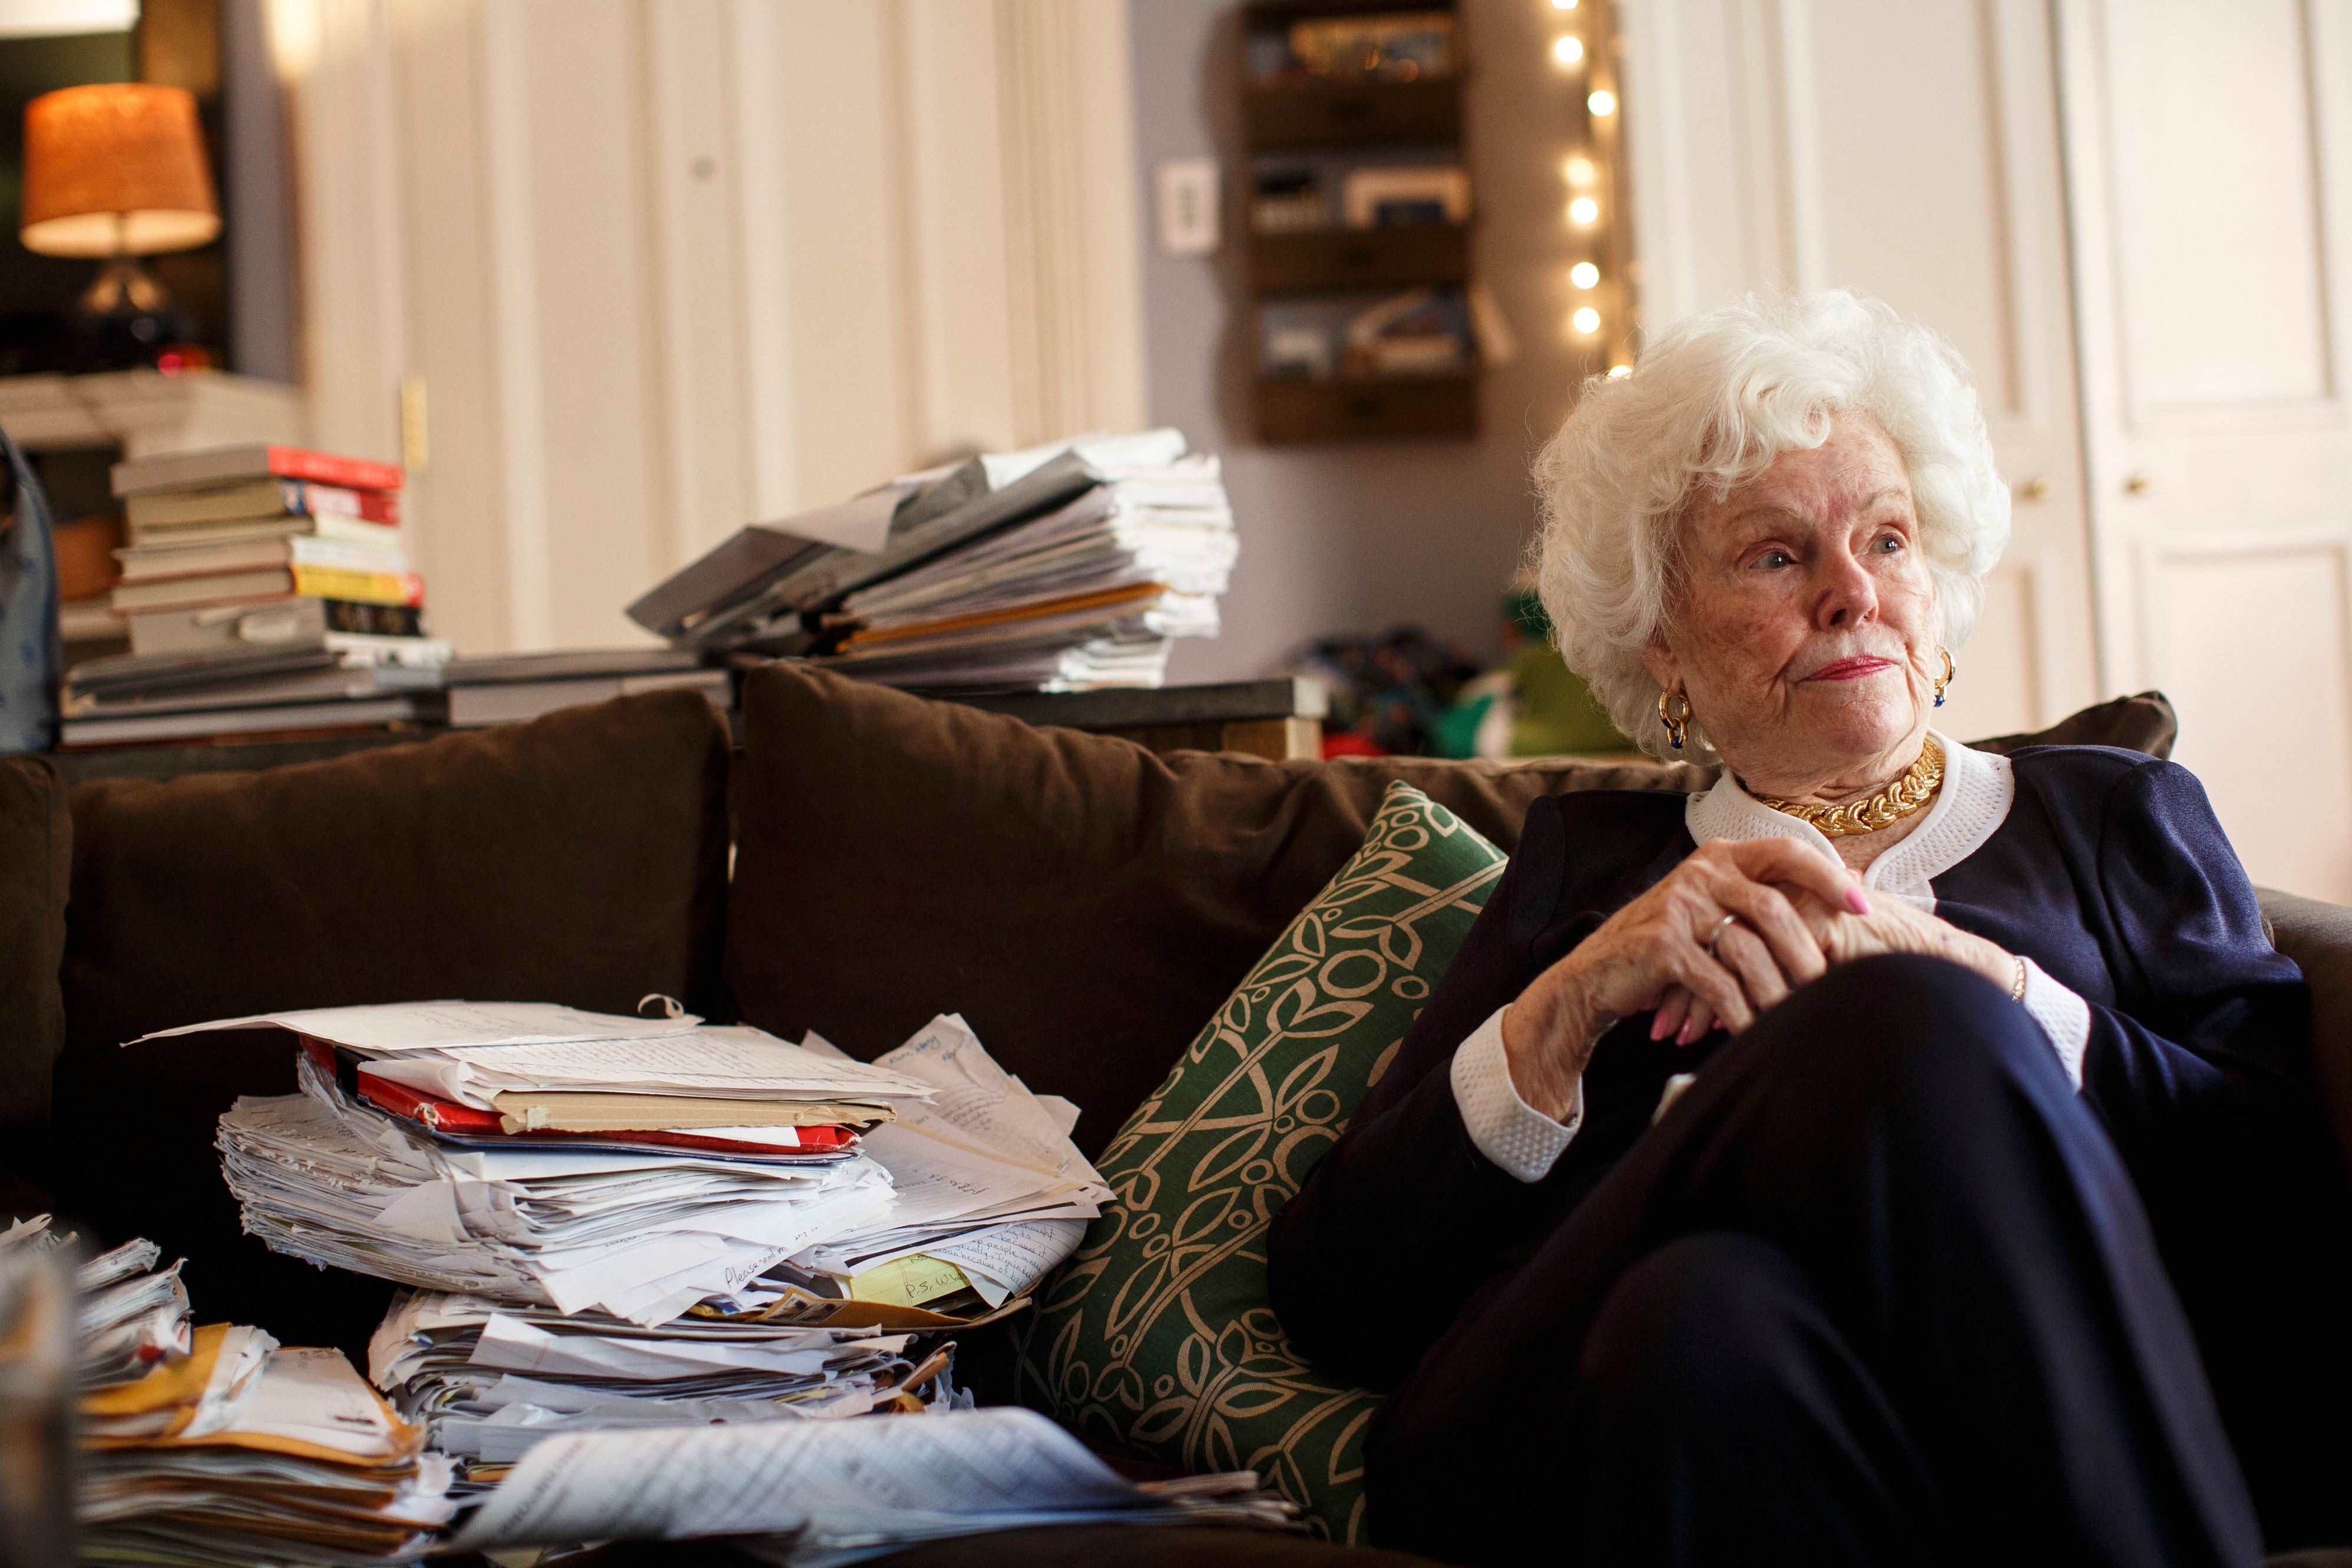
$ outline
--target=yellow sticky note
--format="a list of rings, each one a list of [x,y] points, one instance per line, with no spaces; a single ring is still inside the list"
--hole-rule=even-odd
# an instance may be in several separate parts
[[[916,1254],[891,1261],[852,1278],[849,1284],[850,1300],[906,1307],[912,1307],[969,1288],[969,1280],[960,1268],[949,1262],[925,1254]]]

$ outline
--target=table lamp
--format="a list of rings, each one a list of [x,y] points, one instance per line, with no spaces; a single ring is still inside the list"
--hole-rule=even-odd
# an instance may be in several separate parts
[[[209,243],[220,230],[218,207],[192,95],[181,88],[139,83],[108,83],[68,88],[37,97],[26,105],[19,238],[31,250],[50,256],[104,258],[97,278],[79,303],[77,324],[110,340],[128,336],[119,346],[135,358],[193,333],[185,314],[136,258],[191,248]]]

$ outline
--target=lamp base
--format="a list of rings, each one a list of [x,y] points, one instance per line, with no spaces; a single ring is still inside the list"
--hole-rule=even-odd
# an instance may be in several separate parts
[[[126,255],[110,258],[102,263],[96,278],[77,303],[69,319],[84,368],[93,370],[152,366],[164,348],[194,339],[195,329],[193,317],[136,258]]]

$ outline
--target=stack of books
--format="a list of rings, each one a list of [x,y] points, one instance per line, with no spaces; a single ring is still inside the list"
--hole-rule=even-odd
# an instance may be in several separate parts
[[[440,721],[439,667],[451,658],[448,645],[425,636],[422,582],[409,568],[399,523],[399,467],[284,447],[257,445],[162,455],[116,465],[112,486],[124,498],[131,543],[116,552],[121,569],[111,604],[127,619],[132,652],[82,662],[67,672],[60,744],[70,749],[214,739],[307,736]]]
[[[236,645],[184,652],[117,655],[83,662],[68,670],[59,747],[73,750],[162,742],[309,736],[434,722],[441,717],[441,666],[451,657],[448,644],[433,639],[326,632],[278,643]]]
[[[134,654],[177,653],[243,644],[285,642],[328,633],[416,637],[424,635],[423,582],[410,568],[399,527],[403,471],[399,466],[275,445],[256,444],[151,456],[117,464],[111,473],[112,492],[124,502],[130,544],[117,552],[121,571],[110,606],[126,620]]]
[[[963,692],[1083,689],[1161,685],[1172,638],[1213,635],[1239,548],[1216,458],[1187,455],[1181,433],[1165,429],[978,457],[958,466],[910,476],[839,506],[746,529],[629,606],[631,617],[683,649],[809,658],[850,675],[903,687]]]
[[[157,1271],[158,1248],[142,1238],[83,1264],[76,1274],[81,1383],[77,1416],[82,1459],[74,1497],[78,1560],[97,1563],[189,1565],[333,1563],[353,1568],[420,1559],[456,1515],[450,1460],[425,1451],[425,1429],[404,1421],[362,1382],[339,1350],[283,1348],[255,1326],[215,1324],[191,1330],[189,1302],[177,1279],[179,1265]],[[0,1240],[0,1251],[71,1246],[46,1215],[15,1225]]]

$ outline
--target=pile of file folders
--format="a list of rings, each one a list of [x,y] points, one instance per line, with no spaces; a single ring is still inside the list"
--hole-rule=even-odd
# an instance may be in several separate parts
[[[452,1002],[272,1014],[169,1032],[275,1026],[290,1034],[300,1093],[240,1100],[221,1120],[217,1145],[246,1228],[279,1252],[405,1284],[371,1344],[371,1379],[458,1465],[457,1495],[478,1495],[541,1441],[564,1434],[705,1422],[845,1417],[953,1405],[949,1333],[1024,1307],[1029,1289],[1073,1250],[1109,1191],[1068,1139],[1076,1108],[1033,1093],[995,1064],[959,1017],[944,1016],[873,1064],[856,1062],[814,1036],[798,1047],[751,1027],[707,1027],[690,1016],[627,1018],[542,1005]]]
[[[1173,637],[1213,636],[1238,547],[1216,458],[1187,454],[1181,432],[1162,429],[976,457],[960,464],[908,477],[838,506],[745,529],[631,605],[630,618],[682,648],[810,658],[858,678],[909,688],[972,692],[1160,686]]]
[[[177,1263],[160,1270],[156,1246],[142,1238],[83,1263],[77,1269],[79,1470],[74,1492],[77,1558],[84,1562],[151,1564],[333,1564],[352,1568],[417,1559],[457,1514],[451,1461],[426,1451],[425,1429],[398,1417],[337,1350],[282,1348],[260,1328],[219,1323],[195,1329]],[[41,1215],[0,1234],[0,1254],[57,1250],[70,1258],[74,1241]]]

